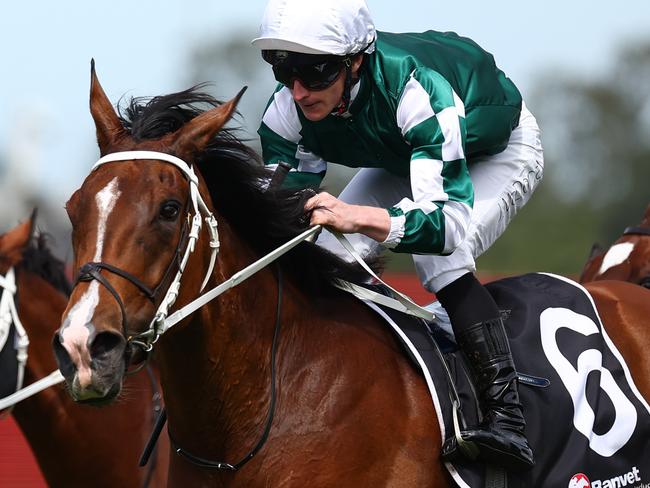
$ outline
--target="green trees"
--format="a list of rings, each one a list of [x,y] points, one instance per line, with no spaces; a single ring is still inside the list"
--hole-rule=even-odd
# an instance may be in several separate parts
[[[545,178],[533,198],[491,250],[478,261],[481,270],[515,272],[542,270],[574,275],[581,270],[593,242],[609,244],[621,234],[624,227],[638,223],[650,199],[650,41],[622,49],[602,78],[588,79],[548,72],[540,78],[529,104],[542,129],[546,163]]]

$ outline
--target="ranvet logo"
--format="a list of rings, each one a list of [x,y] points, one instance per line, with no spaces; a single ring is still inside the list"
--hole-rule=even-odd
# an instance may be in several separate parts
[[[569,483],[568,488],[591,488],[590,482],[586,475],[582,473],[576,473],[571,479]]]
[[[582,473],[578,473],[573,476],[569,483],[568,488],[621,488],[625,487],[634,488],[650,488],[650,483],[637,483],[643,481],[640,475],[640,470],[634,465],[629,472],[607,479],[590,481],[588,477]]]

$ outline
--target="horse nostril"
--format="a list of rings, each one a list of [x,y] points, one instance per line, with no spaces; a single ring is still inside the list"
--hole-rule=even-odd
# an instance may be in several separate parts
[[[117,349],[120,348],[124,349],[125,345],[125,340],[122,335],[105,331],[97,334],[92,340],[90,346],[90,352],[91,358],[99,358],[107,355],[113,352]]]
[[[76,368],[67,350],[63,345],[63,340],[59,332],[56,332],[53,338],[53,348],[56,360],[60,371],[65,378],[70,378],[75,374]]]

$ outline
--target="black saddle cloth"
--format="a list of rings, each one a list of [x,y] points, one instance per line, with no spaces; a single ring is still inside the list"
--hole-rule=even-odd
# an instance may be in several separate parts
[[[588,479],[592,488],[621,486],[644,487],[650,482],[650,408],[637,389],[622,357],[606,334],[591,298],[580,285],[564,278],[540,273],[533,273],[492,282],[486,286],[506,316],[505,325],[518,372],[528,379],[520,382],[520,395],[527,423],[526,433],[535,454],[536,466],[524,474],[506,473],[505,487],[578,487]],[[452,411],[453,398],[444,366],[450,371],[462,405],[462,414],[468,426],[480,422],[480,414],[463,355],[455,346],[422,321],[372,303],[367,304],[389,321],[391,328],[427,381],[444,439],[453,434]],[[486,487],[486,475],[492,468],[476,462],[462,461],[446,465],[459,486]],[[442,355],[436,354],[434,340],[443,340]],[[548,379],[550,384],[544,387],[543,379]]]

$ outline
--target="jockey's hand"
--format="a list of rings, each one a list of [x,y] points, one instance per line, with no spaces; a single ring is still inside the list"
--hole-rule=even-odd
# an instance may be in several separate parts
[[[304,208],[306,212],[311,212],[310,225],[322,225],[343,233],[361,233],[380,242],[384,241],[390,232],[390,217],[386,209],[375,207],[348,204],[326,192],[322,192],[310,198],[306,203]]]

